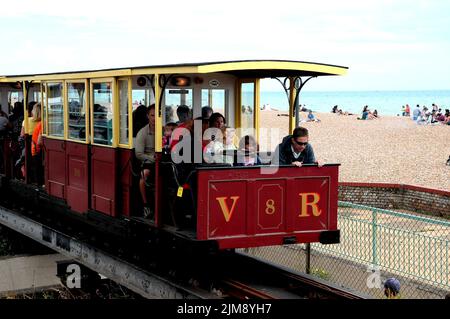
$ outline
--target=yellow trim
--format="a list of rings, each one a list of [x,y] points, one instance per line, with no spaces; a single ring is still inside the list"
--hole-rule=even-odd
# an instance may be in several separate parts
[[[294,84],[294,80],[291,76],[289,79],[290,85],[289,94],[290,92],[289,101],[289,134],[293,134],[292,133],[295,128],[296,123],[295,122],[295,115],[294,108],[295,96],[296,90]]]
[[[235,82],[235,128],[240,128],[241,120],[241,104],[242,100],[241,93],[241,87],[242,81],[239,79],[238,78]]]
[[[110,82],[112,86],[112,90],[113,90],[112,94],[113,102],[112,100],[113,106],[112,108],[113,112],[113,119],[115,119],[115,99],[116,101],[115,94],[115,79],[113,78],[100,78],[96,79],[91,79],[90,82],[90,107],[90,119],[91,123],[90,126],[92,134],[90,134],[90,143],[93,145],[105,147],[112,148],[116,147],[118,145],[114,145],[115,139],[114,134],[115,136],[114,126],[117,126],[114,124],[115,120],[113,120],[113,140],[112,145],[106,145],[102,144],[94,143],[94,129],[93,112],[94,112],[93,108],[94,104],[93,97],[94,92],[93,88],[93,84],[97,83],[101,83]]]
[[[258,144],[259,144],[259,140],[260,114],[260,79],[258,78],[254,80],[255,91],[254,98],[254,121],[255,137]]]
[[[279,70],[300,71],[321,73],[324,75],[343,75],[347,73],[347,69],[342,67],[325,65],[318,64],[314,63],[296,62],[270,61],[254,61],[252,62],[231,62],[211,64],[198,66],[198,73],[207,73],[231,71],[246,70]]]
[[[129,77],[128,92],[128,113],[129,111],[128,120],[128,127],[129,135],[128,133],[129,139],[129,149],[131,149],[134,147],[133,142],[133,119],[132,114],[133,116],[132,101],[132,79],[133,78]]]
[[[154,80],[155,82],[155,152],[159,153],[160,152],[162,151],[162,113],[160,114],[159,110],[161,109],[160,100],[160,93],[161,95],[159,84],[158,86],[159,80],[159,74],[155,74]]]
[[[45,128],[43,134],[44,136],[48,136],[48,86],[46,82],[44,82],[43,85],[44,85],[45,95],[45,115],[46,113],[45,120]]]
[[[28,93],[26,89],[25,81],[23,81],[22,84],[22,89],[24,105],[23,104],[24,110],[24,130],[25,134],[28,134],[28,112]]]
[[[116,148],[119,144],[119,140],[120,118],[120,106],[119,104],[117,79],[114,79],[112,88],[113,90],[113,141],[112,146]]]
[[[66,125],[67,131],[67,135],[66,139],[69,141],[82,143],[84,144],[88,144],[89,142],[88,138],[89,136],[89,122],[88,120],[89,116],[88,89],[88,80],[86,79],[80,79],[78,80],[69,80],[65,81],[65,90],[66,88],[65,94],[67,101],[66,100],[67,110],[67,121]],[[85,85],[84,108],[85,106],[85,132],[86,136],[84,141],[77,139],[71,139],[69,136],[69,115],[68,94],[68,84],[70,84],[71,83],[76,83],[80,84],[80,83]]]
[[[132,90],[131,89],[132,84],[131,77],[122,77],[117,79],[117,103],[119,108],[117,117],[119,118],[118,123],[119,124],[118,145],[121,148],[125,148],[130,149],[132,148],[131,143],[132,145],[132,130],[130,130],[132,123],[132,115],[131,98],[132,100],[131,94]],[[128,143],[124,144],[120,142],[120,116],[121,118],[120,109],[120,104],[119,85],[119,81],[124,81],[126,80],[127,82],[127,96],[128,118]]]
[[[174,73],[192,74],[199,73],[198,70],[198,66],[173,66],[171,67],[162,67],[148,68],[144,68],[132,69],[131,71],[131,75],[138,75],[159,74],[169,74]]]
[[[67,88],[67,84],[65,80],[63,83],[63,110],[64,134],[64,139],[67,140],[68,138],[68,103]]]

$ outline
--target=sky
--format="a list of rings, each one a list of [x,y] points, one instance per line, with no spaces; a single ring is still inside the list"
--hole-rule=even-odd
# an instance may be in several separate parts
[[[253,59],[275,59],[316,62],[350,67],[345,77],[328,77],[308,82],[309,91],[396,90],[419,90],[450,89],[450,0],[387,0],[343,1],[237,0],[218,1],[204,0],[193,1],[88,0],[67,1],[45,0],[22,0],[18,1],[2,1],[0,11],[0,33],[2,43],[0,53],[0,75],[46,73],[150,65]]]

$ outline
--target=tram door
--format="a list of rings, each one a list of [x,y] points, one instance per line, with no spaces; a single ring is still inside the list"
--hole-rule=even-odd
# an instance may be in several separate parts
[[[90,163],[91,173],[90,185],[91,197],[91,208],[107,215],[116,216],[117,210],[116,190],[117,180],[117,174],[116,170],[118,153],[113,138],[113,120],[116,115],[114,109],[115,80],[112,78],[91,80],[90,87],[90,115],[91,123],[90,127],[91,137]]]
[[[89,149],[89,141],[87,132],[88,122],[87,102],[88,98],[87,89],[88,85],[86,80],[65,81],[66,117],[67,121],[66,146],[66,156],[67,178],[66,185],[66,199],[68,204],[72,210],[82,213],[86,212],[89,207]]]

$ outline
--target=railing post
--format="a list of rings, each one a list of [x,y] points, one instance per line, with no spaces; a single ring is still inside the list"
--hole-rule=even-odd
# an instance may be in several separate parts
[[[310,263],[311,261],[311,245],[312,244],[308,243],[306,245],[306,273],[309,274],[311,273]]]
[[[378,265],[377,250],[376,252],[377,246],[377,209],[373,209],[372,212],[372,264],[374,265]]]

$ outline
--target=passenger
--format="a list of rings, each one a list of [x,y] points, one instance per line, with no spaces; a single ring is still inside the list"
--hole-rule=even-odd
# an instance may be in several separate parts
[[[234,129],[228,128],[226,126],[222,126],[220,130],[222,136],[218,136],[213,139],[209,143],[205,148],[203,152],[205,162],[210,164],[215,163],[219,163],[228,164],[232,165],[234,161],[234,154],[228,154],[227,151],[232,151],[237,150],[233,144],[234,133]]]
[[[133,112],[132,114],[133,126],[133,137],[135,138],[138,133],[143,127],[147,125],[148,121],[147,114],[147,109],[144,105],[140,104]]]
[[[178,118],[179,119],[177,123],[178,125],[186,122],[191,119],[192,119],[191,113],[189,107],[186,105],[180,105],[177,109],[176,111]]]
[[[41,106],[39,102],[34,106],[33,113],[33,120],[37,123],[33,131],[32,136],[32,145],[31,149],[32,161],[32,166],[34,174],[35,182],[41,187],[44,183],[44,171],[42,155],[42,150],[41,152],[42,144],[42,131],[41,110]]]
[[[257,156],[258,147],[257,143],[254,137],[250,135],[245,135],[239,142],[239,147],[238,158],[236,166],[244,166],[261,165],[261,161],[258,155]]]
[[[309,141],[309,134],[307,129],[303,127],[298,127],[294,129],[292,136],[291,134],[283,138],[282,142],[277,147],[274,153],[274,157],[272,160],[272,164],[279,165],[289,165],[291,164],[300,167],[304,164],[312,164],[317,163],[319,167],[323,166],[322,160],[316,161],[313,149]]]
[[[0,136],[5,136],[7,132],[10,125],[7,114],[1,110],[1,106],[0,108]]]
[[[164,127],[164,130],[162,140],[162,147],[166,154],[170,152],[170,147],[172,138],[172,134],[175,129],[177,126],[177,124],[172,122],[171,123],[167,123]]]
[[[213,113],[213,109],[209,106],[203,106],[202,109],[202,118],[205,119],[209,119]]]
[[[20,102],[16,102],[15,104],[14,102],[14,107],[11,115],[9,119],[9,120],[11,124],[12,136],[13,142],[17,142],[18,137],[20,136],[24,114],[23,104]]]
[[[384,292],[385,296],[389,299],[397,299],[401,296],[399,295],[401,286],[399,281],[395,278],[388,278],[384,284]]]
[[[209,127],[212,128],[216,128],[220,129],[226,124],[226,120],[224,116],[220,113],[216,113],[213,113],[209,119]]]
[[[40,103],[39,106],[37,102],[30,102],[28,105],[28,110],[29,114],[28,121],[28,131],[30,135],[33,133],[36,126],[40,120]],[[24,136],[25,134],[25,127],[24,122],[23,122],[20,136]],[[36,112],[36,108],[39,108],[39,118],[37,121]]]
[[[155,106],[151,105],[148,109],[148,125],[144,126],[138,133],[136,137],[135,148],[135,154],[137,159],[141,162],[142,170],[139,185],[144,207],[144,211],[143,213],[145,218],[153,218],[153,210],[147,198],[146,189],[147,180],[154,178],[155,148]]]

